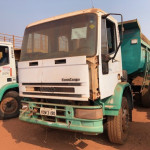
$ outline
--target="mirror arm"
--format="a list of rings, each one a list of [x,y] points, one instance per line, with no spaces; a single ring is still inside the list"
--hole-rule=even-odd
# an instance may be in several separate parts
[[[112,62],[115,58],[121,45],[123,43],[121,42],[120,42],[117,48],[113,57],[111,57]]]

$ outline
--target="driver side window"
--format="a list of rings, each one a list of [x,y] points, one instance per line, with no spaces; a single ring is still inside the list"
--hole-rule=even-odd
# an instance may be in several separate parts
[[[8,47],[7,46],[0,46],[0,66],[6,65],[9,64],[9,55],[8,52],[9,54]]]
[[[103,19],[102,17],[101,30],[101,49],[102,65],[102,73],[104,74],[108,74],[109,72],[109,55],[110,55],[115,52],[115,51],[117,48],[116,32],[116,28],[114,23],[111,21],[107,19]]]
[[[110,55],[111,53],[115,52],[116,48],[117,48],[116,45],[117,45],[116,42],[117,41],[116,38],[116,31],[115,24],[107,19],[106,20],[107,33],[108,45],[108,51]]]

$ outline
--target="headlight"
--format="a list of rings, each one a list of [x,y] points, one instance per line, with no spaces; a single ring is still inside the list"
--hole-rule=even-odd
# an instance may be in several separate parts
[[[102,119],[103,117],[103,113],[102,109],[75,109],[75,116],[76,118],[87,119],[95,120],[98,119]]]

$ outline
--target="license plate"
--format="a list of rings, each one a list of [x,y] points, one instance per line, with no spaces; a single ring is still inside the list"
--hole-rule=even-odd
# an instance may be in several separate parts
[[[40,108],[40,114],[46,116],[56,116],[56,109],[50,108]]]

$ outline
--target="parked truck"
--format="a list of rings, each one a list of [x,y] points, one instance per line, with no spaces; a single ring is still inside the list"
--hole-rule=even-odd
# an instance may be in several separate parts
[[[123,27],[123,20],[121,23],[121,42],[118,27],[118,23],[112,16],[99,9],[93,8],[79,11],[42,20],[28,25],[25,30],[22,48],[21,59],[19,63],[19,83],[20,95],[22,97],[22,107],[19,118],[23,121],[43,125],[50,127],[81,132],[85,134],[89,134],[96,135],[104,132],[104,123],[107,123],[108,136],[110,141],[114,143],[123,144],[127,138],[129,126],[129,122],[132,121],[133,98],[131,86],[127,80],[127,73],[129,74],[134,73],[136,69],[132,72],[128,67],[125,61],[130,61],[130,59],[122,57],[121,53],[124,57],[125,50],[121,50]],[[136,45],[137,43],[139,46],[142,41],[138,35],[131,42]],[[140,51],[139,49],[134,51],[133,59]],[[130,52],[130,47],[127,47],[127,52]],[[123,71],[122,65],[128,71]],[[143,55],[139,57],[144,59]],[[140,59],[135,63],[139,63]],[[121,15],[119,14],[111,14],[114,15]],[[136,39],[138,40],[136,44]]]
[[[132,91],[136,101],[137,98],[142,100],[141,101],[141,102],[144,107],[150,107],[150,42],[141,32],[141,28],[137,19],[136,19],[134,20],[127,21],[123,23],[124,25],[125,32],[124,33],[124,38],[123,42],[121,46],[122,57],[123,69],[124,70],[126,71],[128,77],[128,81],[131,85],[132,87]],[[120,28],[121,30],[121,26],[120,24]]]
[[[20,103],[19,92],[19,86],[17,82],[16,71],[16,65],[14,51],[12,43],[8,42],[0,42],[0,119],[7,119],[19,116]]]

